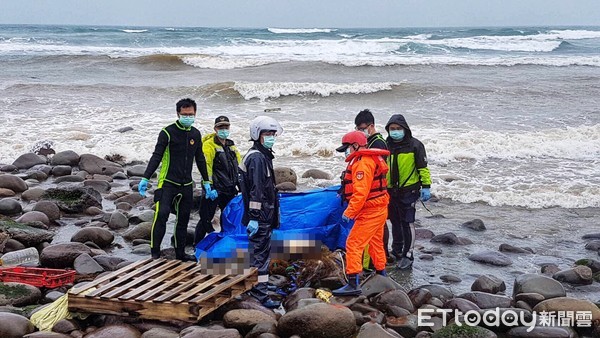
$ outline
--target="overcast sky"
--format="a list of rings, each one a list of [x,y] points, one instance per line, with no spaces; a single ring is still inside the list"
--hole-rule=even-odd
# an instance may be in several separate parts
[[[65,24],[88,25],[227,27],[287,27],[291,28],[332,27],[438,27],[463,26],[530,26],[553,25],[600,25],[600,0],[387,0],[228,0],[160,0],[0,0],[0,24]]]

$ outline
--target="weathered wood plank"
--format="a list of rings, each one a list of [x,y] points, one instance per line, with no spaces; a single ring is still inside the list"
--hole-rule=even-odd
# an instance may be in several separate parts
[[[186,278],[186,274],[199,272],[201,268],[198,264],[193,264],[194,267],[190,271],[183,272],[183,270],[188,269],[191,265],[183,264],[178,267],[159,277],[155,278],[150,282],[141,287],[138,287],[132,290],[128,293],[119,297],[120,300],[127,300],[135,297],[141,294],[144,294],[140,297],[136,298],[136,300],[146,300],[154,295],[164,291],[174,284]],[[153,289],[149,292],[145,292],[151,289]]]
[[[184,263],[179,261],[153,260],[148,259],[133,264],[90,283],[92,286],[85,286],[70,292],[68,305],[70,311],[105,314],[161,320],[195,322],[199,320],[233,298],[250,289],[257,280],[256,269],[252,268],[243,275],[209,275],[201,274],[201,266],[191,263]]]
[[[142,283],[146,283],[152,277],[157,275],[167,273],[170,268],[174,266],[179,265],[179,261],[171,260],[155,269],[153,269],[145,274],[141,276],[137,277],[131,281],[105,294],[101,295],[101,298],[111,298],[119,296],[129,291],[129,289],[137,285]]]
[[[134,269],[146,263],[151,260],[150,258],[143,260],[137,261],[122,268],[107,275],[86,284],[80,287],[72,288],[69,293],[74,294],[78,294],[84,291],[97,286],[100,284],[118,276],[126,272]]]
[[[195,284],[200,282],[205,279],[211,277],[211,275],[204,275],[202,274],[190,280],[185,282],[174,288],[168,292],[151,301],[157,302],[170,301],[174,297],[184,290],[191,288]]]
[[[141,274],[148,270],[152,269],[158,265],[162,264],[167,260],[163,259],[158,259],[152,261],[145,265],[141,266],[137,269],[130,272],[124,276],[122,276],[112,281],[107,284],[102,286],[98,289],[86,295],[86,297],[92,297],[99,296],[105,292],[109,291],[112,288],[123,283],[127,282],[131,278]]]
[[[226,279],[230,276],[226,275],[214,275],[212,278],[205,282],[201,284],[186,292],[172,300],[171,301],[176,303],[186,301],[191,297],[204,290],[223,280],[224,279]]]

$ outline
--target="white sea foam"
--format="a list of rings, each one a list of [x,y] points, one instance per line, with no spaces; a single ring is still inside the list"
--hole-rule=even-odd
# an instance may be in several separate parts
[[[285,39],[281,40],[257,39],[241,39],[228,43],[184,47],[92,46],[83,46],[69,45],[65,41],[39,40],[28,38],[13,38],[0,41],[0,55],[107,55],[114,58],[123,57],[133,57],[158,54],[181,55],[182,61],[191,66],[200,68],[227,69],[254,67],[272,63],[292,61],[319,62],[349,66],[433,65],[472,65],[507,66],[522,65],[567,66],[575,65],[600,67],[600,56],[593,54],[549,53],[558,49],[565,39],[571,40],[599,38],[600,32],[581,30],[553,30],[544,33],[524,36],[479,36],[463,38],[430,39],[432,34],[420,34],[398,38],[387,37],[370,39],[362,38],[322,39]],[[458,48],[469,50],[488,50],[506,53],[461,53],[449,49]],[[419,52],[420,49],[431,49],[428,53]]]
[[[572,127],[560,129],[545,129],[533,132],[522,131],[518,133],[480,130],[476,129],[457,133],[456,131],[433,131],[435,138],[427,139],[428,150],[435,154],[431,159],[441,164],[446,164],[458,161],[498,159],[511,160],[515,159],[550,158],[558,158],[572,160],[589,160],[600,158],[600,125]]]
[[[199,68],[214,69],[229,69],[253,67],[274,63],[285,62],[281,60],[270,60],[254,58],[226,57],[228,56],[199,55],[190,55],[186,56],[182,56],[181,60],[188,65]]]
[[[445,56],[439,55],[433,55],[431,56],[403,56],[372,58],[366,57],[350,59],[327,60],[326,63],[343,65],[348,67],[371,66],[377,67],[390,66],[431,65],[447,65],[484,66],[506,66],[533,65],[559,67],[572,66],[585,66],[600,67],[600,56],[577,56],[555,55],[533,56],[517,56],[495,57],[484,56],[478,57]]]
[[[600,31],[578,30],[550,30],[546,35],[553,38],[563,39],[568,40],[591,39],[596,38],[600,38]],[[539,34],[543,36],[546,34]]]
[[[420,43],[425,43],[431,45],[445,46],[455,48],[462,48],[474,50],[516,51],[517,52],[548,52],[552,51],[560,46],[561,41],[556,39],[549,39],[533,36],[477,36],[479,37],[459,38],[436,40],[420,41]]]
[[[383,91],[392,90],[394,86],[400,85],[400,83],[383,82],[381,83],[323,83],[319,82],[315,83],[279,82],[253,83],[245,82],[235,82],[234,89],[243,97],[247,100],[256,98],[262,100],[284,96],[299,95],[317,95],[325,97],[335,94],[365,94]]]
[[[146,32],[149,30],[143,29],[139,30],[138,28],[138,30],[132,29],[126,29],[122,30],[122,32],[129,33],[141,33]]]
[[[558,206],[571,208],[600,207],[600,124],[568,128],[555,128],[516,132],[445,128],[428,125],[413,125],[414,134],[426,145],[433,182],[432,191],[436,196],[466,203],[483,202],[492,205],[503,205],[539,208]],[[10,163],[40,140],[53,140],[56,152],[70,149],[80,153],[91,153],[101,156],[118,153],[130,160],[147,161],[153,149],[157,131],[174,120],[175,116],[153,111],[145,112],[146,124],[139,125],[139,112],[120,109],[77,106],[77,120],[72,120],[72,111],[58,101],[51,104],[56,110],[45,109],[43,119],[12,112],[3,114],[5,120],[0,129],[3,137],[0,141],[0,163]],[[310,167],[326,170],[336,178],[344,166],[343,156],[334,151],[344,133],[352,128],[352,122],[328,121],[289,121],[289,111],[275,114],[283,125],[286,132],[276,141],[277,164],[290,166],[300,173]],[[244,153],[250,144],[246,140],[249,117],[243,114],[238,116],[229,114],[236,121],[232,128],[232,137]],[[215,116],[223,112],[214,111],[209,115],[200,113],[196,124],[204,134],[209,131]],[[134,130],[123,134],[115,131],[127,125],[134,126]],[[323,182],[306,181],[312,185],[323,185]],[[325,84],[326,92],[336,89]],[[35,125],[36,128],[22,128],[23,125]],[[334,178],[328,183],[335,184],[339,181]]]
[[[328,33],[332,32],[337,31],[337,29],[321,28],[268,28],[268,32],[269,31],[275,34],[297,34],[318,33]]]

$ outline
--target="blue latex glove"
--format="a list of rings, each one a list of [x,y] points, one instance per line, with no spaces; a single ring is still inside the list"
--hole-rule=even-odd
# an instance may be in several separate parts
[[[343,221],[348,223],[349,222],[353,220],[351,219],[345,215],[343,213],[342,218]]]
[[[431,197],[430,188],[422,188],[420,194],[420,198],[423,202],[428,201]]]
[[[258,226],[258,221],[254,220],[250,220],[247,227],[247,233],[249,234],[249,238],[253,237],[257,233],[259,225]]]
[[[211,193],[209,197],[209,198],[214,201],[218,196],[218,194],[217,190],[213,189],[212,191],[211,189]]]
[[[203,183],[203,187],[205,194],[205,198],[207,199],[211,198],[210,199],[214,200],[212,197],[211,199],[212,193],[213,190],[212,190],[209,182],[205,182]]]
[[[143,197],[146,197],[146,193],[148,186],[148,179],[144,178],[142,178],[138,185],[138,190],[139,194]]]

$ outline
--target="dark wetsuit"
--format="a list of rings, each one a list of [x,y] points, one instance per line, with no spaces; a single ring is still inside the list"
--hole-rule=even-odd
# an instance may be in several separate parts
[[[174,244],[177,259],[183,259],[187,232],[187,228],[192,207],[194,183],[192,177],[192,168],[195,161],[204,181],[208,181],[208,176],[205,159],[202,150],[202,143],[200,131],[194,127],[186,128],[177,121],[160,130],[157,143],[144,175],[148,180],[162,162],[162,165],[158,180],[158,188],[153,195],[156,207],[151,236],[151,248],[152,256],[156,258],[160,256],[160,248],[166,229],[166,223],[170,214],[173,209],[177,217],[175,229]]]

